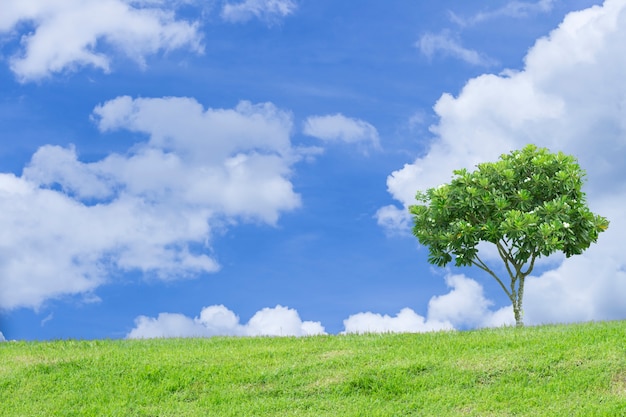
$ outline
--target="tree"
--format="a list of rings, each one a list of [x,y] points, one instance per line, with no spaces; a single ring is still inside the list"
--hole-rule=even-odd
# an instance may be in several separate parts
[[[478,164],[476,171],[456,170],[451,182],[416,194],[418,204],[408,207],[414,221],[413,233],[421,244],[429,248],[429,262],[442,268],[454,259],[456,266],[476,266],[485,271],[497,281],[511,301],[517,326],[523,326],[522,304],[525,278],[532,272],[537,258],[561,251],[568,257],[580,254],[597,241],[599,234],[608,228],[609,222],[606,218],[592,213],[587,206],[585,194],[581,190],[585,174],[574,157],[561,153],[550,153],[548,149],[528,145],[522,149],[501,156],[497,162]],[[510,279],[509,287],[479,256],[477,247],[480,242],[489,242],[495,245]]]

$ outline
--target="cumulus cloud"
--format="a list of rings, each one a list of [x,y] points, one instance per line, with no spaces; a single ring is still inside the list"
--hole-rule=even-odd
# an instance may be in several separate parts
[[[236,3],[227,2],[223,7],[221,15],[224,20],[231,22],[245,22],[255,18],[268,22],[273,22],[277,19],[283,18],[293,13],[297,8],[297,4],[292,0],[246,0]]]
[[[10,67],[20,81],[24,82],[42,79],[52,74],[87,66],[95,67],[106,72],[110,71],[111,55],[118,51],[143,66],[147,55],[184,47],[200,54],[203,49],[197,23],[192,23],[176,19],[175,8],[180,2],[132,2],[121,0],[28,0],[5,0],[0,18],[0,32],[18,36],[22,29],[32,27],[31,31],[21,35],[21,50],[10,58]]]
[[[354,314],[344,321],[344,333],[412,333],[482,327],[497,327],[505,325],[513,325],[515,322],[511,306],[493,311],[490,307],[494,304],[484,296],[483,289],[479,283],[463,275],[448,274],[445,278],[447,286],[451,289],[449,293],[431,298],[428,305],[427,317],[420,316],[409,308],[404,308],[395,317],[369,312]]]
[[[440,33],[427,33],[423,34],[415,45],[420,51],[424,55],[430,60],[436,55],[440,55],[459,59],[471,65],[489,67],[497,64],[496,61],[481,53],[475,50],[463,47],[459,39],[446,30]]]
[[[598,244],[591,247],[585,254],[567,259],[554,268],[529,278],[525,294],[525,320],[537,324],[549,322],[574,322],[596,320],[616,320],[626,318],[626,309],[622,295],[626,293],[626,262],[623,255],[623,236],[626,231],[626,224],[623,213],[623,206],[626,199],[625,192],[612,196],[608,196],[597,202],[598,212],[608,217],[611,221],[610,229],[602,235]]]
[[[318,322],[302,321],[296,310],[278,305],[273,308],[265,308],[257,312],[247,323],[243,324],[235,313],[222,305],[213,305],[202,309],[199,317],[191,318],[181,314],[162,313],[156,318],[141,316],[135,320],[135,327],[127,334],[127,338],[133,339],[146,338],[200,337],[223,336],[308,336],[326,334],[323,326]]]
[[[340,114],[335,115],[315,116],[308,117],[304,123],[303,132],[305,134],[327,142],[343,142],[352,144],[359,143],[363,143],[371,147],[376,148],[380,147],[378,131],[374,126],[360,119],[350,118]]]
[[[0,334],[0,342],[5,342],[6,340],[3,334],[2,333],[1,331]]]
[[[360,313],[351,316],[343,322],[346,333],[412,333],[442,330],[453,330],[452,323],[446,322],[430,321],[419,315],[409,308],[403,308],[397,315],[393,317],[370,312]]]
[[[428,305],[428,319],[432,320],[452,323],[456,328],[496,327],[504,325],[513,325],[515,321],[511,305],[495,311],[491,310],[492,302],[484,296],[483,288],[478,282],[461,274],[448,274],[445,279],[447,286],[452,289],[449,293],[431,298]]]
[[[242,221],[260,222],[274,225],[282,212],[300,207],[300,198],[290,182],[291,166],[300,158],[290,145],[291,115],[268,103],[258,104],[243,102],[233,109],[205,109],[192,98],[173,98],[135,99],[120,97],[95,107],[93,119],[103,132],[118,129],[145,134],[148,140],[135,144],[124,154],[114,153],[101,160],[87,163],[80,160],[76,149],[49,145],[40,147],[19,177],[12,174],[0,174],[0,277],[0,308],[38,307],[47,299],[69,294],[84,294],[89,298],[97,287],[115,276],[116,271],[136,270],[158,279],[179,279],[217,271],[220,267],[211,250],[210,243],[215,231]]]
[[[621,209],[626,203],[626,166],[623,162],[626,149],[626,86],[623,82],[623,74],[626,70],[626,56],[622,52],[626,37],[626,5],[623,1],[607,0],[603,5],[568,14],[558,28],[536,42],[525,57],[525,67],[520,71],[508,71],[499,75],[488,74],[469,80],[457,97],[447,94],[441,96],[434,108],[440,122],[430,128],[434,135],[426,154],[391,174],[387,181],[389,193],[402,204],[405,214],[407,206],[414,203],[415,192],[449,181],[453,170],[460,168],[472,169],[479,162],[496,160],[499,155],[532,143],[576,156],[588,175],[585,187],[592,210],[608,217],[611,222],[609,230],[600,237],[599,243],[582,255],[558,262],[546,272],[536,271],[541,276],[528,278],[525,300],[527,322],[568,321],[626,317],[626,306],[614,296],[626,285],[624,273],[626,269],[620,239],[626,232],[626,226]],[[402,221],[388,222],[390,208],[379,212],[379,223],[395,225]]]

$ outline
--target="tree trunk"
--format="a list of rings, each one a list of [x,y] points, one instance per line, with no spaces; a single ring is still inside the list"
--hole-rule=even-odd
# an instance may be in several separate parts
[[[516,327],[520,328],[524,326],[522,315],[521,306],[518,305],[518,303],[514,303],[513,306],[514,314],[516,323]]]
[[[511,281],[511,293],[508,295],[512,303],[516,325],[516,327],[523,327],[522,297],[523,295],[523,280],[519,280],[519,278],[512,276]],[[519,282],[519,286],[516,290],[516,282]]]

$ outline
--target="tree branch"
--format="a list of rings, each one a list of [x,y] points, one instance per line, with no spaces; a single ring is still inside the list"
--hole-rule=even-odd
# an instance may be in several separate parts
[[[514,265],[515,265],[515,263],[508,252],[508,245],[505,250],[503,246],[500,242],[497,242],[496,245],[498,249],[499,254],[504,262],[506,268],[512,281],[516,280],[516,276],[513,274],[509,265],[509,262]],[[504,243],[504,246],[506,246],[506,243]]]
[[[535,260],[537,256],[533,253],[530,264],[528,268],[525,272],[520,272],[524,278],[525,277],[528,276],[532,271],[534,267]]]
[[[475,258],[478,262],[474,260],[471,261],[472,263],[482,269],[488,273],[498,282],[509,298],[513,303],[513,298],[512,294],[508,291],[506,287],[497,275],[488,267],[486,265],[478,256],[475,256]]]

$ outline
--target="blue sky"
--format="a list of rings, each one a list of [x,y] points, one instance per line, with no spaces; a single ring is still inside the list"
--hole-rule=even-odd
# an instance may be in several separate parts
[[[427,253],[410,234],[407,210],[416,191],[448,181],[454,168],[470,167],[531,143],[574,154],[589,175],[585,190],[592,210],[609,218],[612,228],[584,255],[566,260],[558,255],[542,261],[526,286],[525,317],[527,324],[625,318],[626,264],[619,239],[626,230],[621,209],[626,201],[624,158],[626,151],[626,53],[626,2],[619,0],[454,1],[418,2],[409,0],[342,2],[322,0],[36,0],[7,0],[0,20],[0,210],[0,339],[106,338],[233,335],[303,335],[321,333],[463,329],[513,323],[510,304],[495,282],[473,269],[436,269],[426,262]],[[491,247],[482,248],[495,263]]]

